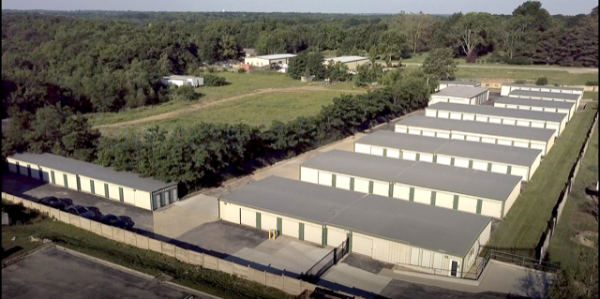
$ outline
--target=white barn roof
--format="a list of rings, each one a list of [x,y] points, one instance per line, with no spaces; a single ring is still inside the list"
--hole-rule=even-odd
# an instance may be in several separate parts
[[[487,91],[487,88],[476,87],[460,86],[450,86],[443,89],[438,92],[431,95],[432,96],[445,96],[461,98],[472,98],[477,96]]]
[[[294,57],[298,55],[292,54],[272,54],[270,55],[266,55],[256,56],[256,58],[264,59],[269,60],[281,59]]]
[[[358,61],[368,60],[368,58],[367,57],[355,56],[339,56],[341,57],[337,57],[329,58],[325,59],[325,61],[329,61],[345,63],[353,62]]]

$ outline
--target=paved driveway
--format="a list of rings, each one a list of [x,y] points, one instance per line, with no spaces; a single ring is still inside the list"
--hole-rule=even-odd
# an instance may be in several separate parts
[[[135,223],[134,228],[142,231],[139,231],[146,234],[153,232],[153,212],[101,197],[56,186],[23,176],[15,175],[11,173],[6,173],[2,179],[2,189],[3,191],[20,197],[37,201],[39,199],[47,196],[64,197],[72,199],[75,204],[97,207],[104,215],[111,214],[119,216],[123,215],[131,218]]]

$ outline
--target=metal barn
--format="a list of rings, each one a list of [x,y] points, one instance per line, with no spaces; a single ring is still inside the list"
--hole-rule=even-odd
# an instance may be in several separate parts
[[[489,89],[485,88],[477,87],[453,86],[449,86],[430,96],[429,106],[430,105],[440,102],[444,102],[460,104],[479,105],[485,102],[489,99]]]

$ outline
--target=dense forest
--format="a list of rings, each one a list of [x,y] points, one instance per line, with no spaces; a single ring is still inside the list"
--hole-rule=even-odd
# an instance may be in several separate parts
[[[451,57],[463,57],[470,63],[483,55],[498,62],[518,64],[552,64],[564,66],[598,66],[598,22],[597,7],[589,14],[573,16],[551,16],[537,1],[527,1],[515,9],[512,15],[493,15],[486,13],[457,13],[450,16],[435,16],[423,14],[370,15],[274,13],[254,13],[74,12],[2,11],[2,117],[12,117],[11,126],[3,135],[3,156],[19,151],[50,152],[132,171],[161,179],[181,182],[187,188],[216,184],[226,176],[248,172],[250,165],[265,164],[315,147],[423,106],[437,79],[452,78],[455,65]],[[340,97],[314,117],[273,124],[268,128],[257,128],[240,125],[205,125],[167,133],[158,128],[142,136],[134,135],[111,139],[102,136],[88,124],[84,114],[95,112],[117,112],[123,109],[157,104],[199,95],[188,89],[171,90],[160,82],[161,76],[173,74],[198,75],[203,71],[198,67],[224,61],[238,60],[244,55],[243,48],[255,48],[260,55],[287,52],[301,54],[290,65],[290,77],[299,78],[309,68],[318,81],[328,77],[340,81],[351,80],[342,65],[322,66],[322,51],[328,50],[340,55],[362,55],[381,60],[388,64],[424,52],[431,53],[421,71],[408,75],[399,68],[384,74],[381,65],[361,67],[353,79],[358,87],[376,81],[385,87],[365,95]],[[209,81],[219,83],[219,78],[204,75]]]

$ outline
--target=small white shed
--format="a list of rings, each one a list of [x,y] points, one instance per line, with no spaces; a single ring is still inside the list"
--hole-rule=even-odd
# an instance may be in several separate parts
[[[439,91],[446,88],[450,86],[454,86],[473,87],[481,87],[481,82],[472,81],[456,80],[440,80],[438,84],[438,89],[437,87],[436,91]]]
[[[443,89],[436,93],[431,94],[429,104],[430,105],[440,102],[455,103],[460,104],[479,105],[485,102],[489,99],[489,89],[485,88],[477,87],[455,86],[450,86]]]

